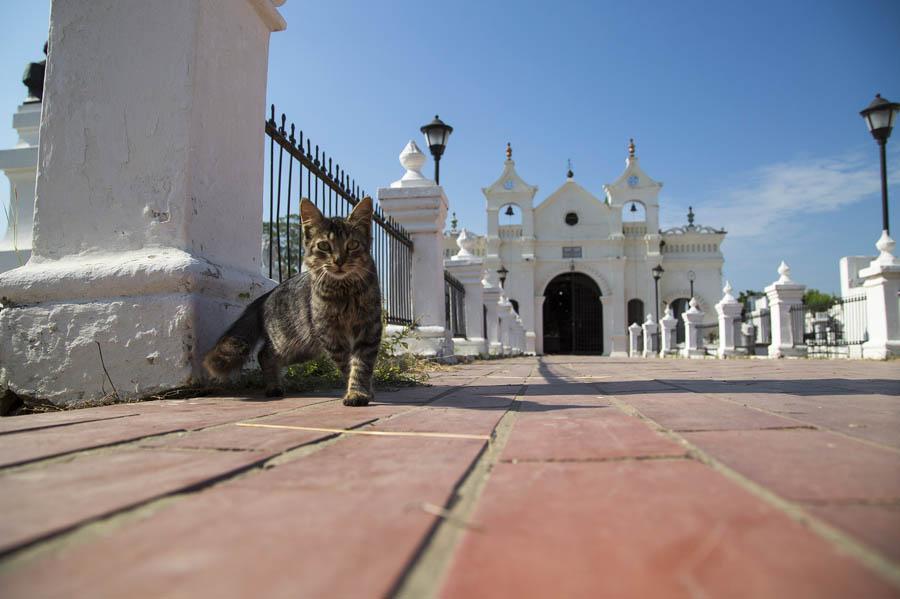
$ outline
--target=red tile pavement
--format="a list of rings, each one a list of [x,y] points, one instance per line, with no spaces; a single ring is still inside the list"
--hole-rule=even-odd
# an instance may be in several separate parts
[[[805,507],[807,511],[822,520],[848,533],[881,552],[900,565],[900,503],[896,502],[891,504],[879,505],[854,504],[846,505],[835,504],[829,505],[813,505]]]
[[[885,560],[898,560],[899,451],[883,446],[900,433],[897,364],[855,362],[627,360],[560,356],[483,362],[438,372],[431,386],[379,392],[372,406],[347,409],[338,402],[339,391],[267,401],[260,397],[205,398],[149,402],[0,421],[0,464],[33,459],[20,467],[0,467],[0,545],[37,541],[36,551],[13,552],[0,562],[2,597],[62,596],[379,596],[390,592],[409,568],[418,574],[454,568],[444,592],[449,596],[753,596],[900,596],[880,578],[888,571],[900,582],[900,561],[892,571]],[[616,407],[628,403],[665,428],[709,431],[679,433],[743,476],[870,548],[867,563],[881,564],[878,575],[841,548],[842,542],[795,523],[779,503],[761,500],[721,473],[684,456],[685,446]],[[435,525],[453,527],[456,520],[436,521],[437,506],[452,506],[457,486],[467,474],[483,484],[461,488],[474,511],[458,515],[486,527],[451,540],[447,553],[422,551]],[[235,426],[245,422],[382,432],[478,435],[477,439],[363,435]],[[123,508],[125,516],[56,540],[54,533]],[[784,422],[838,429],[845,434],[809,430],[763,429]],[[129,511],[129,506],[192,488],[148,510]],[[266,468],[241,469],[276,455]],[[83,453],[91,446],[137,440]],[[493,436],[499,455],[481,437]],[[61,452],[75,452],[55,460],[41,459]],[[304,451],[281,453],[308,442]],[[455,554],[455,566],[441,560]]]
[[[686,433],[684,437],[701,449],[743,475],[787,498],[795,500],[900,500],[900,452],[876,447],[832,433],[807,430],[760,430]]]
[[[896,591],[812,533],[701,464],[688,460],[591,463],[546,463],[500,464],[495,468],[472,520],[484,530],[465,533],[440,596],[444,597],[482,597],[522,599],[532,597],[895,597]]]
[[[671,456],[685,455],[686,449],[677,443],[650,429],[645,423],[634,417],[626,415],[613,408],[600,405],[590,408],[553,409],[549,406],[545,409],[521,412],[517,417],[508,442],[502,454],[503,460],[582,460],[664,455]]]
[[[637,409],[643,414],[663,426],[676,431],[697,430],[753,429],[803,426],[803,422],[776,416],[735,403],[688,392],[662,393],[651,395],[623,395],[622,400]]]
[[[54,463],[43,468],[0,473],[0,514],[0,553],[91,519],[208,481],[265,458],[265,455],[241,452],[215,452],[211,453],[130,450],[79,457],[71,461]]]
[[[8,597],[123,597],[200,597],[378,597],[388,592],[434,522],[434,517],[416,507],[423,502],[441,505],[482,447],[484,442],[460,439],[353,437],[306,458],[208,490],[130,525],[116,534],[48,555],[13,571],[0,570],[0,583]]]

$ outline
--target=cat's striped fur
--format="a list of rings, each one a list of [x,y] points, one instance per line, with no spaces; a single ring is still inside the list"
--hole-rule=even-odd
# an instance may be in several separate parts
[[[266,381],[266,395],[273,396],[282,395],[281,367],[311,359],[327,352],[348,380],[343,404],[350,406],[365,406],[373,396],[373,373],[381,337],[381,298],[375,264],[370,254],[373,207],[371,198],[366,197],[358,203],[347,218],[327,218],[307,199],[301,200],[300,208],[304,249],[304,272],[289,279],[251,303],[205,357],[204,365],[215,376],[224,376],[241,367],[254,348],[261,343],[258,359]]]

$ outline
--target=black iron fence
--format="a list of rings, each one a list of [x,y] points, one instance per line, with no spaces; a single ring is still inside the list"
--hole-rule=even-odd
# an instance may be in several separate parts
[[[281,114],[280,124],[276,122],[274,104],[265,125],[265,133],[267,137],[268,183],[264,191],[264,205],[268,203],[268,217],[263,226],[263,256],[264,273],[279,283],[300,272],[303,254],[299,213],[300,198],[307,197],[328,217],[347,216],[366,193],[345,170],[292,124],[286,130],[286,116]],[[388,216],[376,204],[374,217],[372,255],[375,261],[382,293],[383,305],[388,323],[406,325],[413,323],[411,275],[413,244],[410,236],[401,225]]]
[[[454,338],[466,338],[465,309],[465,288],[455,277],[445,270],[444,273],[444,278],[446,322],[451,331]]]
[[[843,353],[849,346],[861,344],[868,340],[867,329],[866,296],[858,296],[842,298],[824,311],[815,311],[804,305],[796,305],[791,307],[790,311],[794,345],[806,345],[810,355],[820,354]]]
[[[699,324],[695,327],[697,338],[698,349],[704,351],[708,354],[715,354],[718,348],[719,332],[718,323],[706,323]]]

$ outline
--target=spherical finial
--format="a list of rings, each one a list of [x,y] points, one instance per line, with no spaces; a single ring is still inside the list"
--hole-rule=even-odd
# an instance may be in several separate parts
[[[506,154],[507,160],[511,160],[512,156],[512,150],[510,142],[507,143]]]
[[[727,295],[729,295],[732,293],[733,289],[732,284],[731,286],[730,281],[726,280],[725,286],[723,288],[723,293]]]
[[[635,157],[635,153],[636,147],[633,138],[630,138],[628,147],[629,157],[629,158],[633,158]]]
[[[458,221],[455,211],[452,213],[451,224],[451,229],[452,233],[457,231]]]
[[[568,167],[567,174],[567,178],[569,179],[573,179],[574,177],[574,171],[573,173],[571,159],[568,159],[567,162]]]
[[[693,211],[692,206],[689,206],[689,211],[687,217],[689,227],[690,226],[694,226],[695,215]]]
[[[693,311],[698,311],[699,303],[696,298],[697,297],[692,297],[689,302],[689,309]]]

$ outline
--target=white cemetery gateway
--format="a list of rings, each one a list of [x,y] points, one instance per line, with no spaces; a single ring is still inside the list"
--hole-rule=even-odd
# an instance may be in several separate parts
[[[564,183],[536,206],[537,187],[530,185],[517,173],[510,146],[500,177],[483,191],[486,199],[487,235],[475,245],[480,249],[483,244],[488,283],[496,285],[501,267],[508,271],[504,287],[509,300],[520,315],[527,333],[527,351],[540,354],[561,353],[625,355],[628,325],[645,323],[648,313],[656,321],[654,267],[661,265],[664,271],[659,281],[659,317],[663,316],[665,305],[669,303],[678,322],[676,342],[684,342],[684,322],[680,315],[687,310],[692,290],[705,324],[716,323],[714,306],[721,296],[724,231],[694,225],[693,211],[688,212],[688,225],[662,231],[659,227],[659,194],[662,184],[649,177],[642,169],[631,142],[624,172],[612,183],[604,186],[602,200],[580,185],[570,170]],[[456,225],[445,236],[445,252],[455,251]],[[716,336],[715,329],[709,328],[706,334]]]

